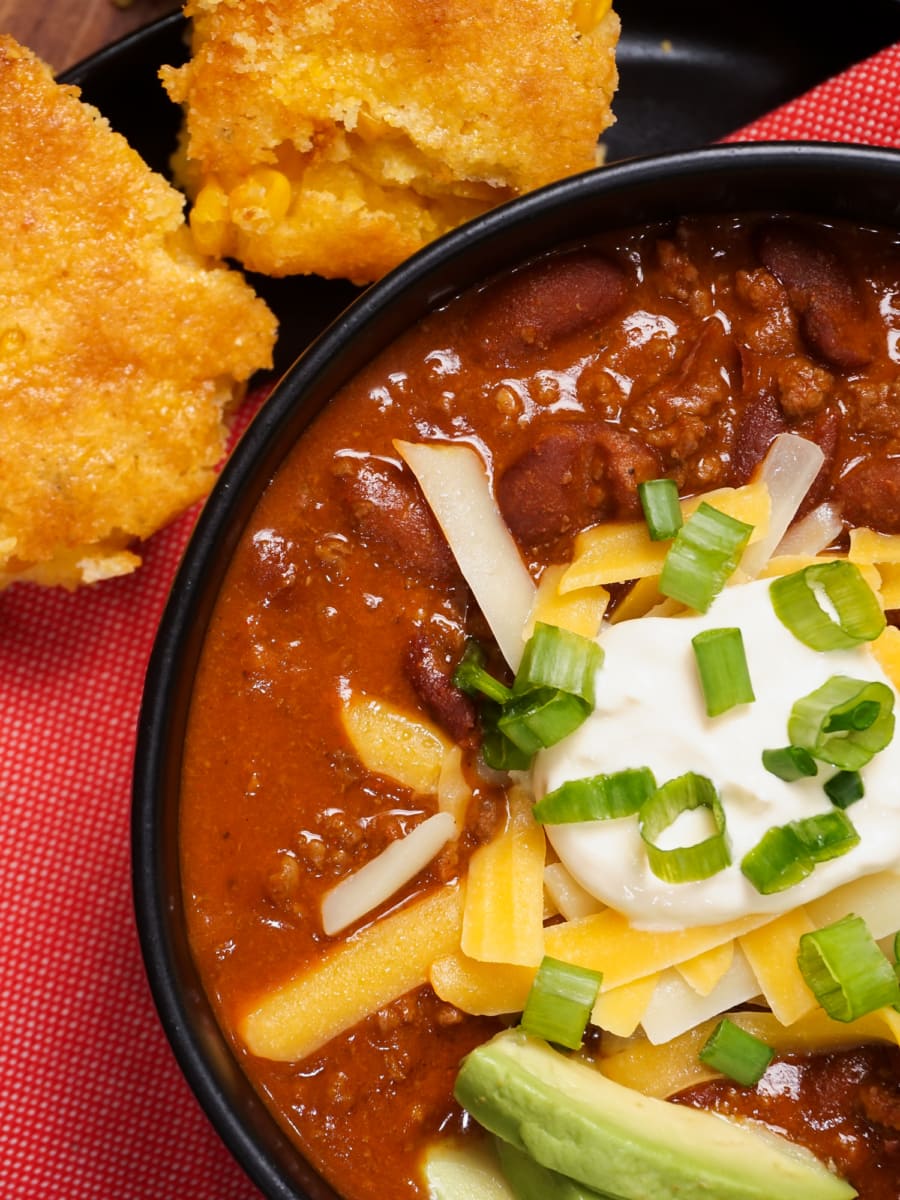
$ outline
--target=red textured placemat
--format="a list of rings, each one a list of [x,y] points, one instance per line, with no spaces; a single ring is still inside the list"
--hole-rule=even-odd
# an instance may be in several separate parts
[[[731,135],[726,141],[779,140],[810,140],[846,142],[900,148],[900,43],[885,50]]]
[[[183,1081],[155,1016],[143,973],[131,909],[129,855],[130,773],[143,674],[167,590],[193,523],[190,515],[149,542],[143,566],[135,575],[69,594],[18,585],[0,594],[0,1058],[0,1196],[29,1200],[249,1200],[258,1194],[219,1142]],[[741,131],[730,140],[791,139],[837,140],[900,147],[900,46],[896,46]]]

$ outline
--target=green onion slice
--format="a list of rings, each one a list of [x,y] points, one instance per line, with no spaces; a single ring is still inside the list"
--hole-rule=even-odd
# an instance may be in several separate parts
[[[702,631],[691,640],[693,646],[708,716],[714,717],[737,705],[749,703],[755,700],[744,648],[742,634],[740,628],[716,628]]]
[[[698,1054],[701,1061],[714,1070],[718,1071],[744,1086],[754,1086],[762,1076],[775,1056],[775,1051],[760,1039],[739,1027],[727,1018],[722,1018]]]
[[[813,863],[818,863],[842,856],[859,844],[860,836],[850,820],[839,808],[790,823],[789,827],[796,833]]]
[[[500,705],[512,696],[511,690],[487,671],[484,666],[485,656],[482,647],[473,639],[468,639],[462,657],[453,674],[452,681],[455,686],[471,696],[484,696]]]
[[[596,643],[571,632],[548,624],[538,623],[525,648],[519,670],[511,690],[484,669],[484,655],[477,643],[470,641],[453,676],[453,683],[471,695],[484,698],[481,712],[483,757],[487,765],[500,770],[525,770],[538,750],[555,744],[579,726],[594,708],[594,678],[603,661],[603,652]]]
[[[827,927],[801,936],[797,961],[806,982],[827,1014],[833,1019],[845,1022],[853,1021],[880,1008],[900,1002],[900,982],[892,964],[878,946],[862,918],[852,914]]]
[[[798,884],[811,873],[815,865],[806,845],[797,831],[789,825],[770,828],[755,846],[745,854],[741,862],[741,871],[760,895],[768,895],[783,891]]]
[[[523,751],[532,755],[541,749],[554,745],[579,727],[590,713],[591,707],[579,696],[550,688],[540,688],[512,699],[505,707],[497,722],[497,729]]]
[[[864,794],[864,785],[860,774],[855,771],[840,771],[824,783],[824,790],[831,801],[838,809],[845,809],[862,798]]]
[[[804,747],[816,758],[847,770],[854,771],[865,765],[892,740],[894,729],[894,692],[882,682],[868,682],[845,676],[832,676],[823,686],[797,701],[793,706],[788,725],[788,734],[792,744]],[[876,703],[878,707],[878,715],[862,729],[854,727],[852,714],[862,711],[868,715]]]
[[[649,768],[642,767],[568,781],[544,796],[533,808],[533,814],[538,823],[557,824],[621,818],[637,813],[644,802],[656,789],[655,779]]]
[[[783,748],[763,750],[762,755],[762,762],[765,769],[785,781],[790,782],[806,777],[814,777],[818,771],[817,763],[807,750],[797,746],[788,746]]]
[[[541,687],[564,692],[581,699],[593,709],[595,701],[595,677],[603,662],[603,650],[596,642],[563,628],[538,622],[525,647],[513,687],[514,694],[522,695]]]
[[[863,700],[847,710],[832,713],[827,720],[825,726],[825,732],[855,731],[859,732],[869,729],[878,717],[880,713],[880,703],[870,700]]]
[[[666,556],[659,582],[660,591],[700,612],[705,612],[736,568],[754,527],[717,510],[703,501],[678,532]]]
[[[637,491],[651,540],[656,541],[669,539],[674,537],[683,524],[683,516],[679,502],[677,486],[674,480],[664,478],[648,481],[638,484]]]
[[[797,639],[813,649],[820,651],[849,648],[876,639],[885,627],[885,617],[876,597],[855,565],[847,561],[835,561],[809,566],[797,572],[774,580],[769,588],[775,614]],[[834,616],[823,607],[819,599],[820,593],[824,596]]]
[[[503,711],[500,705],[486,701],[481,705],[480,714],[482,733],[482,756],[486,765],[495,770],[502,771],[527,770],[531,765],[533,754],[522,750],[498,729],[498,721]]]
[[[643,804],[639,813],[639,827],[652,872],[666,882],[683,883],[709,878],[729,865],[731,861],[724,812],[714,785],[707,777],[690,772],[664,783]],[[660,836],[683,812],[701,807],[708,809],[713,818],[715,833],[702,841],[690,846],[663,849],[657,843]]]
[[[841,856],[858,845],[860,838],[852,823],[841,810],[837,809],[769,829],[755,846],[742,858],[741,871],[760,894],[767,895],[783,891],[798,884],[810,874],[817,863]]]
[[[603,976],[599,973],[545,955],[538,969],[521,1018],[521,1026],[529,1033],[573,1050],[580,1048],[586,1027],[598,995]]]

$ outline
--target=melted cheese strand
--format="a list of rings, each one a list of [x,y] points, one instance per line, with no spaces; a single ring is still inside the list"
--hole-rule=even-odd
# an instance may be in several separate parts
[[[461,570],[510,667],[517,669],[523,650],[523,633],[535,600],[535,587],[493,497],[484,464],[476,452],[467,445],[445,443],[417,444],[396,440],[393,445],[415,476],[447,540]]]

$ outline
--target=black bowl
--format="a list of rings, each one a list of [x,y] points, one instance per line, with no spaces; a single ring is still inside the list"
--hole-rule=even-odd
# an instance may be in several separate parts
[[[746,211],[790,211],[900,229],[900,153],[862,147],[815,144],[762,144],[708,149],[636,160],[569,179],[497,209],[426,248],[364,294],[305,353],[283,379],[234,452],[200,517],[165,611],[148,672],[136,754],[133,825],[135,899],[145,962],[160,1015],[183,1071],[222,1138],[265,1194],[274,1200],[335,1196],[302,1160],[253,1091],[219,1031],[193,966],[182,914],[177,845],[181,753],[194,676],[207,626],[230,556],[257,501],[287,452],[331,395],[409,325],[456,293],[496,272],[601,230],[669,219],[683,214]]]

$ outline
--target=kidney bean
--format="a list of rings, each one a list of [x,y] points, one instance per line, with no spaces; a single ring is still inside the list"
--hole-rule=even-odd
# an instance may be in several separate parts
[[[637,484],[661,473],[657,455],[634,434],[608,423],[579,421],[535,431],[532,445],[498,478],[497,499],[505,519],[517,540],[529,551],[550,544],[604,518],[634,516],[640,511],[636,492]]]
[[[420,630],[409,640],[404,666],[407,678],[431,715],[450,735],[453,740],[464,746],[473,746],[477,741],[478,722],[476,705],[469,696],[454,685],[448,668],[449,659],[426,632]]]
[[[544,351],[555,342],[594,325],[599,327],[615,313],[625,298],[629,282],[624,271],[609,259],[588,251],[580,251],[527,266],[486,287],[469,319],[470,332],[484,359],[500,366],[531,348]]]
[[[295,583],[298,573],[297,563],[294,558],[297,549],[291,539],[274,529],[266,527],[255,531],[250,543],[253,553],[247,558],[255,585],[264,590],[269,598],[290,587]]]
[[[461,584],[462,579],[450,548],[411,474],[386,461],[370,458],[360,460],[348,457],[338,457],[335,461],[334,473],[353,524],[354,530],[363,542],[376,545],[391,564],[422,581],[444,588]]]
[[[823,464],[801,503],[796,514],[797,518],[804,516],[827,498],[830,491],[839,445],[841,425],[840,411],[832,406],[818,412],[815,417],[796,428],[798,434],[814,442],[822,449],[824,456]]]
[[[843,517],[853,526],[867,526],[886,533],[900,533],[900,457],[865,459],[838,481],[836,491],[841,504]]]
[[[792,304],[799,314],[804,335],[814,352],[827,363],[843,371],[851,372],[865,367],[873,358],[871,338],[866,328],[863,306],[850,273],[832,250],[795,226],[782,222],[775,222],[764,227],[757,238],[758,251],[763,265],[787,287]]]
[[[763,392],[745,404],[739,411],[732,454],[732,461],[737,479],[742,483],[746,483],[764,456],[774,438],[787,430],[787,422],[776,400],[771,394]]]

